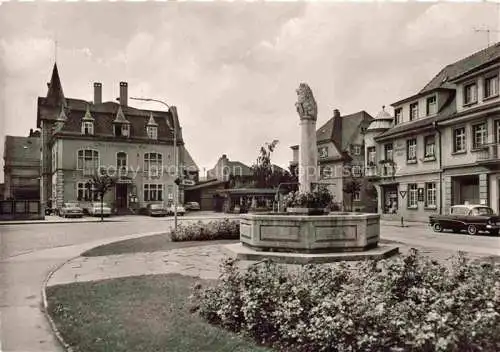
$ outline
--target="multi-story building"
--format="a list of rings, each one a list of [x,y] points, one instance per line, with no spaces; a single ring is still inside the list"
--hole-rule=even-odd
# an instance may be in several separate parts
[[[185,147],[179,122],[170,111],[157,111],[136,109],[128,105],[128,83],[120,82],[120,93],[119,102],[102,102],[102,84],[94,83],[94,102],[64,97],[58,69],[54,64],[51,80],[48,84],[47,97],[38,97],[38,108],[37,125],[41,129],[42,163],[41,203],[51,199],[54,207],[59,207],[66,201],[90,202],[97,199],[89,183],[90,177],[97,172],[105,172],[117,178],[117,182],[113,190],[106,195],[105,200],[119,212],[126,213],[129,209],[145,207],[149,203],[168,203],[174,200],[176,171],[196,177],[198,169]],[[174,126],[177,126],[177,148],[174,147]],[[179,197],[178,201],[183,202],[183,193],[182,188],[177,193]],[[178,165],[174,163],[176,150]]]
[[[34,200],[39,199],[40,195],[40,135],[31,131],[29,137],[13,136],[5,136],[4,161],[4,180],[3,199],[28,200]]]
[[[450,206],[467,202],[486,204],[499,211],[499,170],[500,161],[498,151],[500,121],[500,101],[498,93],[500,58],[500,43],[490,47],[445,67],[418,93],[394,103],[394,122],[382,128],[373,129],[365,139],[367,152],[373,155],[371,163],[366,165],[368,173],[372,175],[378,191],[378,208],[381,213],[398,215],[408,219],[427,220],[429,215],[447,212]]]
[[[372,185],[368,181],[364,174],[365,156],[364,135],[373,118],[367,112],[363,111],[341,117],[339,110],[334,110],[333,117],[329,120],[316,131],[317,139],[319,171],[319,183],[325,184],[334,196],[334,201],[340,203],[346,209],[367,212],[376,212],[376,199]],[[361,185],[360,190],[351,194],[344,194],[344,184],[353,178]],[[292,167],[298,165],[299,153],[299,145],[291,147],[293,154]]]

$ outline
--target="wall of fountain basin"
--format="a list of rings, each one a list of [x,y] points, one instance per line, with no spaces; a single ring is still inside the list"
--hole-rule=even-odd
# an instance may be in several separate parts
[[[284,213],[270,213],[248,214],[242,215],[240,222],[240,240],[243,245],[258,251],[304,253],[319,253],[356,252],[368,250],[378,246],[380,235],[380,214],[341,212],[332,212],[325,215],[307,215]]]

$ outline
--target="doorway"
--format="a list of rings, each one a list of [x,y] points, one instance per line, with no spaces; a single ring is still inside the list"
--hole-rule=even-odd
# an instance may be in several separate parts
[[[115,190],[116,198],[116,207],[119,211],[119,209],[123,209],[128,207],[127,197],[128,191],[128,185],[125,183],[117,183],[116,186]]]

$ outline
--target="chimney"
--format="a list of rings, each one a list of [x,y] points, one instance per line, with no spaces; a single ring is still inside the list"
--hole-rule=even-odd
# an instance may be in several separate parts
[[[338,109],[334,109],[333,112],[333,126],[332,137],[335,142],[341,147],[342,145],[342,118]]]
[[[120,82],[120,104],[124,106],[127,106],[128,104],[128,86],[127,82]]]
[[[94,85],[94,104],[101,104],[102,102],[102,84],[98,82],[95,82]]]

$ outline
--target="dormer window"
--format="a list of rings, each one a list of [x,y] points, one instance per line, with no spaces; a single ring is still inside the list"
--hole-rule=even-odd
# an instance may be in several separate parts
[[[130,126],[128,125],[130,124],[114,124],[114,135],[118,137],[129,137]]]
[[[147,134],[149,139],[157,140],[157,126],[147,126]]]
[[[94,134],[93,123],[92,121],[83,121],[82,124],[82,134],[87,135],[92,135]]]
[[[418,102],[417,102],[410,104],[410,121],[412,121],[418,119],[419,114],[418,107]]]
[[[472,104],[477,103],[477,87],[476,83],[472,83],[464,86],[464,92],[463,97],[464,101],[464,105]]]
[[[151,139],[156,140],[158,137],[158,131],[157,129],[158,125],[155,120],[151,111],[149,120],[146,126],[146,130],[148,138]]]
[[[436,114],[437,111],[436,106],[436,97],[434,96],[427,98],[426,104],[427,112],[426,110],[427,116],[430,116]]]
[[[398,124],[402,122],[402,108],[399,108],[395,109],[395,124]]]

